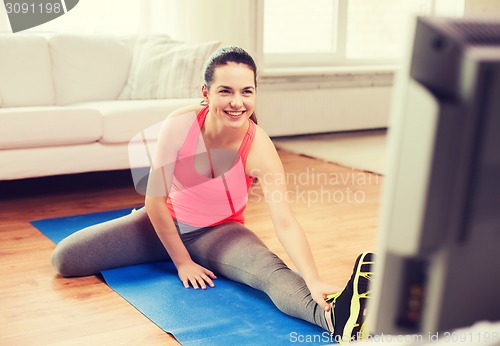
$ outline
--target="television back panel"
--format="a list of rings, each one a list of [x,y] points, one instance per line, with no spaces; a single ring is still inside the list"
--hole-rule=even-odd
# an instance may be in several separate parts
[[[405,74],[396,85],[399,95],[393,107],[389,134],[390,162],[383,195],[377,259],[369,321],[373,333],[425,335],[469,325],[480,320],[500,320],[500,228],[500,21],[433,18],[418,18],[413,39],[414,44]]]

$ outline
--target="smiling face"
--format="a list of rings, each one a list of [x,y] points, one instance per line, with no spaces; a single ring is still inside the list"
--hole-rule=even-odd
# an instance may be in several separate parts
[[[249,117],[253,114],[255,106],[255,79],[254,72],[247,65],[233,62],[228,62],[226,65],[216,66],[213,79],[211,83],[208,87],[204,86],[202,88],[203,95],[209,102],[209,111],[214,118],[224,126],[234,128],[238,128],[245,125]]]

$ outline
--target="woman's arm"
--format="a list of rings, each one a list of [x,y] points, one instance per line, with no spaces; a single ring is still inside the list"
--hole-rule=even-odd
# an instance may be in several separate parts
[[[187,250],[181,240],[173,220],[168,210],[165,205],[164,197],[152,196],[147,196],[145,199],[145,206],[149,217],[161,241],[171,258],[176,267],[180,266],[192,260]]]
[[[145,205],[148,216],[160,240],[177,268],[179,277],[186,288],[191,284],[196,289],[200,287],[205,289],[207,284],[212,287],[214,286],[212,279],[216,279],[215,275],[209,270],[197,264],[193,261],[181,239],[170,213],[166,205],[166,200],[171,184],[178,152],[192,123],[196,118],[196,112],[196,108],[190,107],[181,109],[169,115],[164,123],[160,132],[149,175]]]
[[[178,271],[179,278],[187,289],[191,283],[194,289],[200,288],[205,289],[207,283],[210,287],[214,287],[213,279],[217,279],[213,272],[195,263],[189,254],[179,235],[173,220],[165,204],[165,197],[159,196],[146,196],[145,204],[148,215],[159,238],[172,260]]]
[[[251,173],[258,178],[263,193],[270,212],[271,217],[278,239],[304,279],[315,301],[327,311],[330,307],[325,301],[326,295],[330,294],[335,292],[335,287],[323,282],[318,273],[309,244],[304,231],[294,215],[287,198],[286,176],[280,159],[273,144],[267,135],[262,135],[254,144],[249,161]]]

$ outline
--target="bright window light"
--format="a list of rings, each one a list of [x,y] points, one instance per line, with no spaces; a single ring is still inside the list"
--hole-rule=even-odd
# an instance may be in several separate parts
[[[346,51],[346,58],[351,59],[395,59],[400,58],[410,15],[422,15],[430,13],[430,1],[426,0],[414,0],[410,1],[390,0],[378,0],[374,1],[358,0],[349,0],[347,10]]]
[[[392,63],[402,56],[410,16],[430,14],[435,0],[309,0],[263,0],[263,52],[265,64],[270,67],[351,65],[384,64]]]

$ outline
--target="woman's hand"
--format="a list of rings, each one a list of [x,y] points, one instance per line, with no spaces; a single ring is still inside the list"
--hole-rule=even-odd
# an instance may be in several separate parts
[[[206,289],[207,284],[211,287],[215,286],[212,280],[218,279],[213,272],[203,267],[192,261],[190,261],[177,267],[179,277],[183,284],[185,288],[189,288],[190,285],[195,289],[201,288]]]
[[[336,286],[326,283],[320,280],[316,280],[307,284],[310,291],[313,299],[321,306],[324,311],[330,311],[331,307],[332,306],[325,301],[327,295],[329,295],[337,292],[340,290]]]

